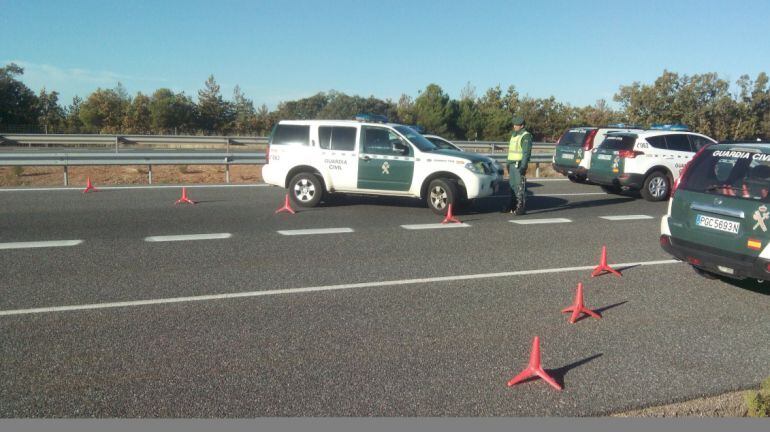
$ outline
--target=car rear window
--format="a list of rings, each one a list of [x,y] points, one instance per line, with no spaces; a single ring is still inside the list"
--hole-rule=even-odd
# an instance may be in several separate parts
[[[720,195],[766,202],[770,202],[770,154],[747,149],[719,150],[712,150],[706,149],[698,158],[694,159],[679,187],[684,190]]]
[[[572,129],[564,133],[557,144],[559,146],[579,147],[583,145],[586,136],[590,130],[588,129]]]
[[[276,127],[271,137],[270,145],[298,145],[309,146],[309,131],[310,127],[306,125],[292,125],[279,124]]]
[[[611,135],[606,137],[599,147],[600,149],[607,150],[632,150],[636,141],[636,137],[628,135]]]

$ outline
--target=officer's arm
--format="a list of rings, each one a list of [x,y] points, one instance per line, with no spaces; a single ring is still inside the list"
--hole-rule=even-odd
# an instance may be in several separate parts
[[[527,167],[531,155],[532,147],[532,134],[526,134],[523,138],[521,143],[522,147],[523,157],[522,155],[521,167]]]

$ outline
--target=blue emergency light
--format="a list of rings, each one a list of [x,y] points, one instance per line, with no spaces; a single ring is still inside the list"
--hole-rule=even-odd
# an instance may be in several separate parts
[[[607,127],[610,128],[635,129],[642,129],[641,125],[633,124],[620,123],[616,123],[614,124],[608,124]]]
[[[381,115],[364,113],[361,113],[356,115],[354,119],[357,121],[368,122],[383,123],[387,123],[388,119],[385,115]]]
[[[678,131],[688,131],[690,130],[688,126],[681,124],[652,124],[650,128],[652,130]]]

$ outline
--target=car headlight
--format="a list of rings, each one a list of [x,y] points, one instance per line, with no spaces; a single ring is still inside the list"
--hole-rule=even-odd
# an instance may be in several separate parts
[[[470,162],[465,165],[465,168],[476,174],[484,174],[485,170],[484,172],[483,162],[479,162],[471,163]]]

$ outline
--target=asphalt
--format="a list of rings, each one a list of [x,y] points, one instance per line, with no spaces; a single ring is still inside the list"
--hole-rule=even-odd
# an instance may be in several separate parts
[[[196,206],[173,206],[181,189],[111,189],[87,195],[74,190],[0,192],[0,243],[82,239],[76,247],[0,250],[0,312],[17,311],[1,318],[0,417],[244,417],[269,416],[567,416],[599,415],[753,387],[769,374],[770,287],[703,279],[681,262],[625,267],[622,278],[607,275],[591,279],[589,267],[597,263],[602,244],[608,247],[610,263],[656,262],[671,259],[658,246],[660,220],[667,203],[650,203],[634,197],[605,195],[597,187],[537,179],[530,183],[529,215],[517,218],[499,212],[505,197],[487,198],[458,214],[466,228],[408,231],[400,225],[436,223],[441,220],[416,199],[335,197],[321,207],[276,215],[285,191],[271,187],[187,189]],[[566,388],[559,393],[538,379],[509,388],[505,383],[527,365],[531,340],[540,336],[544,367]],[[572,324],[559,311],[572,302],[576,283],[585,282],[586,305],[601,312],[602,320],[584,319]],[[145,242],[147,236],[230,233],[227,239],[157,243]],[[283,237],[278,230],[352,228],[351,233]],[[519,226],[509,221],[568,217],[569,223]],[[607,222],[600,215],[649,215],[652,219]],[[175,299],[165,303],[104,308],[107,303]],[[29,309],[86,305],[102,308],[35,312]],[[244,298],[198,297],[241,293]]]

